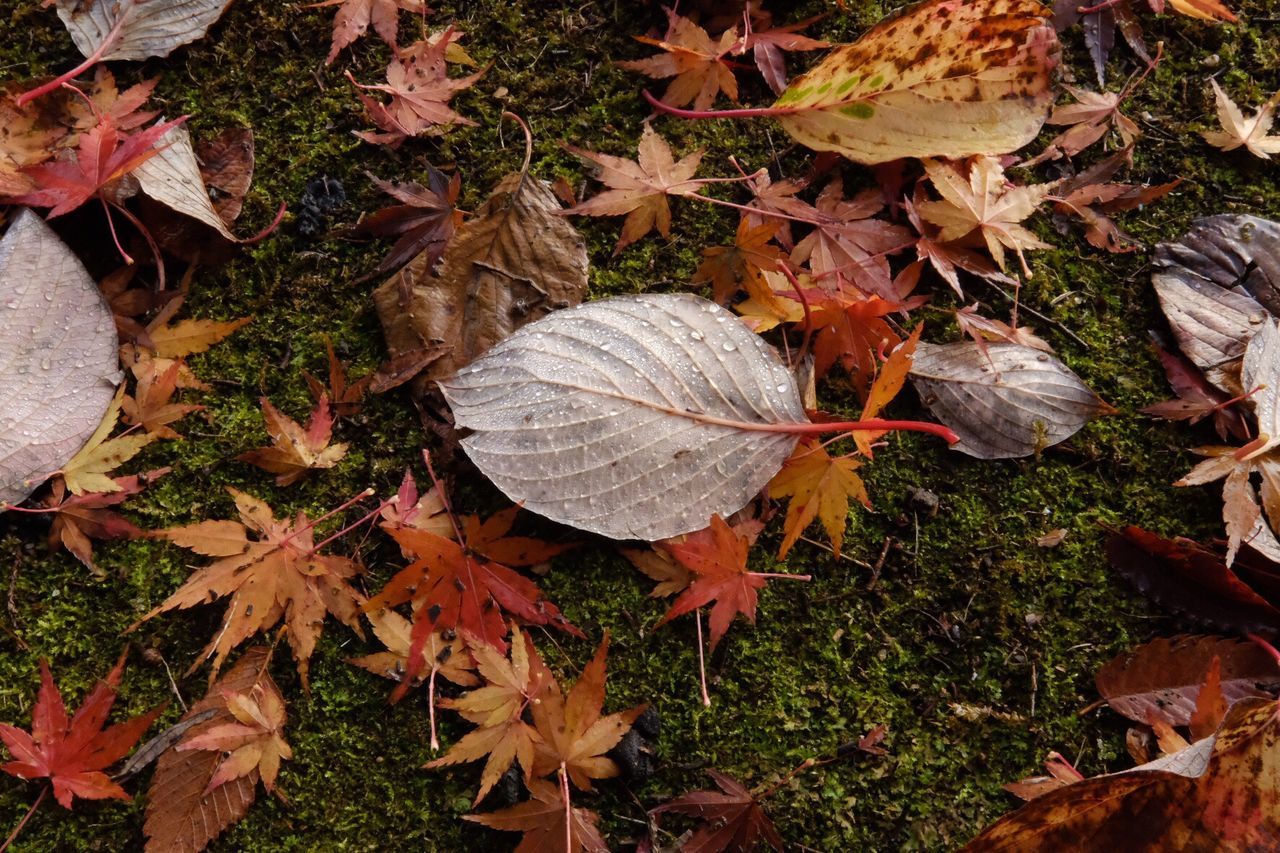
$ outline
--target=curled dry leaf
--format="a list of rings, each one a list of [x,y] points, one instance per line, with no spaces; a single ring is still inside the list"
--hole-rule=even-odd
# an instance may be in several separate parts
[[[220,752],[201,750],[178,751],[171,748],[160,756],[148,792],[144,829],[147,853],[198,853],[230,826],[245,816],[256,797],[257,768],[252,769],[246,775],[230,779],[213,790],[207,788],[222,761]],[[258,685],[278,691],[266,669],[271,654],[265,646],[250,647],[209,691],[183,715],[182,722],[209,714],[189,730],[190,737],[199,737],[221,726],[235,723],[223,693],[245,693]]]
[[[855,43],[836,49],[817,66],[791,83],[770,111],[794,138],[813,149],[835,151],[861,163],[880,163],[904,157],[959,157],[1015,151],[1036,137],[1054,100],[1050,77],[1059,60],[1059,41],[1047,18],[1048,10],[1033,0],[981,0],[965,3],[948,0],[929,0],[875,26]]]
[[[1158,639],[1123,653],[1102,667],[1095,676],[1098,691],[1113,710],[1139,723],[1149,723],[1153,716],[1173,726],[1185,726],[1191,723],[1206,676],[1215,657],[1221,661],[1219,689],[1229,705],[1246,698],[1267,696],[1259,686],[1273,687],[1280,684],[1280,668],[1275,659],[1257,644],[1235,638],[1200,635],[1182,635]]]
[[[1233,394],[1242,393],[1238,379],[1238,364],[1247,344],[1269,313],[1280,316],[1280,223],[1247,215],[1219,215],[1196,220],[1191,230],[1178,241],[1157,246],[1151,280],[1179,347],[1213,384]]]
[[[962,342],[947,345],[919,344],[910,373],[922,401],[938,418],[962,438],[953,448],[979,458],[992,459],[1026,457],[1065,440],[1078,431],[1090,418],[1113,410],[1093,394],[1073,372],[1052,355],[1019,344]]]
[[[131,172],[138,181],[141,192],[175,212],[196,220],[212,229],[227,241],[238,242],[212,204],[187,129],[180,125],[169,130],[155,145],[155,154]]]
[[[6,368],[0,378],[0,394],[6,402],[0,414],[0,506],[24,500],[37,485],[69,461],[96,430],[120,380],[114,325],[110,310],[83,265],[36,214],[25,210],[20,211],[0,243],[0,349],[6,353]]]
[[[1255,156],[1268,160],[1272,154],[1280,153],[1280,136],[1268,135],[1275,120],[1275,110],[1280,101],[1280,92],[1260,107],[1252,116],[1246,118],[1239,107],[1228,97],[1215,80],[1211,78],[1210,82],[1215,95],[1218,119],[1223,130],[1201,133],[1205,141],[1223,151],[1230,151],[1242,146]]]
[[[448,376],[521,326],[557,309],[580,303],[587,293],[587,254],[584,240],[568,220],[555,214],[563,208],[546,183],[522,173],[506,175],[475,215],[458,229],[443,256],[438,275],[432,275],[433,257],[427,250],[375,290],[374,299],[392,357],[425,347],[448,346],[448,351],[432,362],[414,385],[415,395],[425,393],[428,381]]]
[[[1082,781],[1041,796],[996,823],[965,847],[964,851],[1121,850],[1261,850],[1274,848],[1280,832],[1280,722],[1275,700],[1248,700],[1235,706],[1214,738],[1205,738],[1188,750],[1130,771]],[[1207,745],[1208,758],[1204,765],[1189,759],[1199,757],[1201,744]]]
[[[731,515],[759,492],[790,454],[798,438],[776,427],[808,423],[794,380],[774,350],[726,310],[697,296],[653,294],[601,300],[556,313],[523,328],[441,385],[458,425],[475,431],[461,442],[470,459],[512,499],[549,518],[617,539],[661,539],[701,529],[713,514]]]
[[[83,3],[78,0],[57,0],[57,13],[81,53],[88,58],[101,49],[100,61],[121,60],[140,60],[152,57],[164,57],[180,46],[202,38],[230,4],[231,0],[112,0],[108,2]]]

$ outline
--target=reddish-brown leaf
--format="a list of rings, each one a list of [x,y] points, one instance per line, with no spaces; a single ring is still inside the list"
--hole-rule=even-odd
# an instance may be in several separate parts
[[[32,714],[32,726],[29,733],[10,724],[0,724],[0,740],[8,750],[12,760],[0,766],[0,771],[24,780],[45,778],[51,782],[56,801],[70,810],[74,798],[129,800],[129,795],[103,771],[128,753],[163,708],[159,708],[104,729],[116,697],[125,662],[123,653],[113,670],[90,692],[74,716],[69,717],[46,660],[40,659],[41,685]]]
[[[104,493],[92,492],[79,495],[69,494],[61,477],[55,480],[50,493],[42,502],[43,506],[55,515],[48,535],[51,548],[61,544],[95,574],[104,574],[93,562],[91,540],[135,539],[144,535],[143,531],[111,509],[130,497],[139,493],[150,483],[171,470],[167,467],[149,471],[144,474],[113,478],[119,490]]]
[[[698,110],[709,109],[719,92],[723,92],[730,100],[737,101],[739,86],[725,58],[740,44],[736,30],[726,30],[714,41],[705,29],[669,8],[667,32],[663,40],[634,36],[637,41],[660,48],[664,53],[646,59],[617,62],[620,67],[640,72],[654,79],[673,78],[663,96],[663,101],[676,107],[691,104]]]
[[[340,51],[364,35],[371,24],[380,38],[393,49],[397,50],[398,12],[403,10],[424,16],[429,11],[423,0],[327,0],[310,5],[306,8],[319,8],[340,5],[334,19],[331,48],[326,58],[326,64],[332,64]]]
[[[1222,440],[1233,437],[1242,442],[1248,441],[1250,437],[1247,425],[1238,405],[1227,405],[1231,399],[1225,392],[1208,382],[1203,373],[1184,355],[1153,345],[1177,398],[1140,409],[1143,413],[1171,420],[1185,420],[1192,425],[1212,414],[1215,429]]]
[[[839,283],[848,282],[866,293],[889,299],[896,297],[888,260],[889,255],[909,249],[914,241],[909,229],[872,217],[883,209],[884,203],[879,190],[867,190],[850,199],[844,199],[842,178],[834,177],[823,189],[816,202],[819,223],[813,231],[796,244],[790,258],[797,264],[808,264],[815,279],[828,289],[839,289]]]
[[[346,454],[349,446],[345,443],[331,444],[334,421],[327,396],[322,392],[305,428],[275,408],[265,396],[260,401],[272,445],[237,455],[236,460],[247,462],[277,475],[276,484],[282,486],[292,485],[313,470],[333,468]]]
[[[535,779],[528,783],[531,798],[512,807],[495,812],[465,815],[463,819],[495,829],[525,833],[515,849],[516,853],[608,853],[609,849],[597,827],[598,816],[594,811],[570,806],[565,799],[560,786],[545,780]],[[566,809],[572,807],[572,812],[566,821]]]
[[[786,848],[782,838],[752,792],[732,777],[714,770],[707,770],[720,791],[698,791],[687,793],[651,810],[650,814],[655,816],[667,813],[676,813],[696,817],[700,822],[680,849],[686,853],[727,853],[731,851],[751,851],[762,841],[780,853]]]
[[[451,178],[428,164],[428,185],[424,186],[415,182],[393,183],[369,176],[379,188],[403,203],[375,211],[350,229],[350,234],[398,238],[389,253],[369,276],[390,274],[425,251],[427,270],[433,270],[463,219],[463,213],[455,207],[461,186],[461,176],[455,173]]]
[[[335,353],[331,339],[326,334],[324,337],[328,359],[329,382],[327,387],[313,375],[304,370],[303,375],[318,406],[326,400],[330,403],[334,417],[352,417],[360,411],[363,401],[369,390],[374,375],[369,374],[352,383],[347,382],[347,364],[339,360]]]

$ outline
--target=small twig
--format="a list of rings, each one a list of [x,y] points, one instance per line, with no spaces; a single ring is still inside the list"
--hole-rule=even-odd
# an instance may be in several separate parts
[[[1086,349],[1093,349],[1090,345],[1062,323],[1039,312],[1022,303],[1021,309],[1036,318],[1055,327]],[[1002,288],[993,282],[986,282],[1015,306],[1019,304],[1016,298],[1010,295]]]
[[[51,789],[51,785],[45,785],[42,789],[38,797],[8,837],[0,847],[0,853],[8,849],[12,843],[19,834],[39,806],[43,801]]]
[[[710,707],[712,703],[708,693],[705,667],[704,642],[701,615],[701,608],[695,608],[695,620],[697,628],[697,636],[701,690],[701,695],[703,707]]]

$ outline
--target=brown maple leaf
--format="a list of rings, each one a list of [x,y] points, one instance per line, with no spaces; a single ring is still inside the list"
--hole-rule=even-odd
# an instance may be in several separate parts
[[[619,157],[587,151],[565,144],[565,149],[601,168],[597,178],[609,188],[605,191],[560,213],[599,216],[626,215],[621,236],[614,250],[615,255],[656,227],[662,237],[669,237],[671,217],[667,196],[692,196],[705,181],[692,179],[704,153],[700,150],[675,161],[668,143],[646,122],[638,149],[638,159],[634,161]]]
[[[313,546],[313,528],[301,512],[293,524],[276,520],[268,504],[230,487],[241,521],[205,521],[186,526],[155,531],[151,535],[215,559],[210,565],[199,569],[166,600],[143,616],[129,630],[165,611],[195,607],[226,596],[231,597],[222,625],[191,670],[212,656],[211,683],[229,653],[249,637],[284,622],[288,628],[287,636],[304,685],[309,685],[309,660],[323,627],[326,611],[363,636],[358,616],[365,597],[349,583],[362,567],[347,557],[317,554]],[[247,538],[251,530],[258,538]]]
[[[703,260],[696,271],[693,280],[695,284],[711,282],[714,301],[728,306],[740,289],[759,301],[771,301],[774,293],[763,273],[775,271],[783,260],[782,251],[771,243],[781,223],[777,220],[769,221],[755,227],[744,217],[737,227],[734,247],[711,247],[703,250]]]
[[[360,411],[364,399],[374,378],[373,374],[368,374],[353,383],[348,382],[346,364],[338,359],[335,353],[331,339],[325,334],[324,339],[328,360],[329,383],[327,387],[318,379],[308,371],[303,371],[303,375],[318,406],[322,400],[329,400],[334,417],[353,417]]]
[[[1051,353],[1053,349],[1047,342],[1034,334],[1034,329],[1027,326],[1013,326],[1002,321],[980,315],[978,311],[978,303],[955,310],[955,314],[957,325],[962,335],[966,335],[981,345],[991,342],[1001,341],[1016,344]]]
[[[176,360],[168,362],[166,369],[160,370],[161,363],[154,359],[136,362],[131,367],[137,381],[133,396],[125,396],[121,401],[124,423],[140,425],[148,434],[156,438],[179,439],[183,437],[169,426],[192,412],[203,410],[204,406],[172,402],[172,397],[176,390],[179,374],[184,365]]]
[[[449,515],[439,486],[434,486],[426,492],[419,495],[417,483],[407,469],[404,478],[394,500],[387,503],[380,512],[379,526],[390,534],[393,530],[412,529],[423,530],[445,538],[456,538],[455,528]],[[402,547],[402,552],[407,559],[412,559],[412,552]]]
[[[463,219],[463,213],[455,207],[461,186],[461,176],[455,173],[451,178],[428,164],[428,185],[424,186],[415,182],[391,183],[369,176],[381,190],[399,200],[402,204],[381,209],[363,218],[349,230],[351,234],[399,238],[369,277],[388,274],[425,252],[427,270],[434,269]]]
[[[530,799],[509,808],[489,813],[464,815],[463,819],[495,829],[525,833],[516,849],[520,853],[608,853],[609,849],[597,826],[599,816],[593,811],[573,806],[567,802],[561,787],[546,780],[535,779],[528,782]]]
[[[483,70],[462,78],[450,78],[447,73],[446,56],[451,44],[462,37],[462,33],[451,27],[431,39],[417,42],[403,49],[387,68],[387,84],[358,84],[348,71],[348,79],[359,88],[389,94],[391,101],[384,104],[362,93],[357,93],[371,119],[383,132],[355,132],[358,137],[372,143],[396,147],[409,137],[441,135],[451,124],[475,125],[474,121],[464,118],[448,106],[449,100],[458,92],[470,87],[485,74]]]
[[[326,0],[309,6],[305,8],[323,8],[337,5],[341,6],[334,18],[331,48],[326,58],[326,64],[332,64],[340,51],[362,37],[371,25],[380,38],[395,51],[397,47],[398,12],[404,10],[424,17],[430,10],[422,0]]]
[[[1127,148],[1133,145],[1141,131],[1135,122],[1120,112],[1120,106],[1137,83],[1131,83],[1119,92],[1094,92],[1064,84],[1064,88],[1077,102],[1055,107],[1046,121],[1050,124],[1067,128],[1048,143],[1042,153],[1020,165],[1028,167],[1065,157],[1072,157],[1090,147],[1113,129],[1120,138],[1122,147]]]
[[[839,281],[848,281],[863,291],[887,298],[895,296],[887,256],[911,247],[913,240],[908,228],[871,217],[885,207],[879,190],[867,190],[850,199],[844,199],[842,178],[836,176],[824,187],[817,200],[818,224],[813,231],[796,244],[790,258],[795,264],[808,264],[815,279],[827,286],[836,286]]]
[[[696,791],[681,795],[649,811],[653,816],[669,813],[689,815],[701,820],[681,849],[704,851],[702,853],[722,853],[754,850],[762,840],[779,853],[785,849],[785,844],[761,805],[761,799],[732,777],[715,770],[708,770],[720,791]]]
[[[127,754],[163,709],[159,708],[104,729],[116,697],[126,658],[124,652],[105,680],[98,682],[73,717],[69,717],[46,660],[40,659],[41,686],[32,713],[32,726],[29,733],[12,725],[0,723],[0,740],[8,750],[12,760],[0,766],[0,771],[24,780],[46,778],[50,781],[56,800],[70,810],[74,798],[129,800],[129,795],[103,771]]]
[[[673,106],[693,105],[695,110],[707,110],[721,91],[735,103],[738,96],[737,82],[725,59],[740,42],[735,29],[725,30],[717,40],[713,40],[705,29],[668,8],[668,31],[662,40],[634,35],[635,40],[663,49],[664,53],[646,59],[617,62],[620,67],[641,72],[654,79],[673,78],[663,96],[663,101]]]
[[[479,790],[474,801],[477,805],[517,760],[527,783],[533,778],[535,745],[542,741],[542,735],[524,719],[526,712],[556,689],[554,677],[544,664],[525,632],[512,628],[509,659],[491,645],[475,642],[470,649],[478,672],[484,679],[484,685],[456,699],[442,701],[442,706],[454,710],[479,727],[462,737],[445,755],[425,764],[429,769],[486,759]]]
[[[322,393],[305,428],[275,408],[265,396],[260,401],[272,445],[237,455],[236,460],[247,462],[277,475],[276,484],[282,486],[292,485],[312,470],[332,468],[345,457],[348,447],[346,443],[331,444],[334,419],[326,396]]]
[[[681,541],[669,540],[658,544],[688,568],[695,576],[689,588],[682,593],[659,622],[659,627],[677,617],[714,601],[710,615],[711,648],[716,647],[736,615],[741,614],[754,624],[756,614],[758,590],[764,588],[769,578],[786,577],[807,581],[809,576],[765,574],[747,571],[747,555],[753,537],[731,527],[718,515],[714,515],[708,528],[686,536]]]
[[[540,777],[559,771],[580,790],[592,791],[591,780],[615,777],[621,772],[614,761],[604,755],[619,742],[646,707],[642,705],[623,712],[601,715],[605,699],[606,663],[609,638],[607,632],[596,653],[566,697],[554,683],[530,709],[540,740],[534,744],[533,776]]]
[[[224,755],[203,792],[207,794],[224,784],[257,772],[267,791],[273,791],[281,760],[292,759],[292,750],[281,733],[286,722],[285,703],[273,681],[263,681],[244,692],[227,691],[223,695],[226,708],[235,721],[212,726],[181,742],[174,748],[178,750],[206,750],[218,752]]]
[[[923,219],[941,227],[939,238],[942,242],[956,241],[975,233],[980,236],[997,265],[1005,270],[1005,248],[1014,250],[1018,256],[1024,273],[1028,278],[1032,275],[1024,256],[1026,250],[1052,247],[1038,239],[1020,223],[1032,215],[1057,182],[1030,186],[1015,186],[1008,183],[998,160],[987,156],[970,158],[967,165],[929,159],[924,161],[925,170],[934,187],[943,198],[938,201],[922,201],[915,206]]]
[[[689,569],[665,551],[652,549],[646,550],[623,549],[623,553],[639,571],[657,583],[650,593],[650,598],[666,597],[684,591],[694,579]]]
[[[1215,429],[1222,441],[1232,436],[1242,442],[1250,440],[1248,426],[1238,406],[1227,393],[1208,382],[1203,373],[1184,355],[1156,345],[1154,348],[1177,399],[1159,403],[1140,409],[1143,413],[1171,420],[1185,420],[1192,425],[1212,414]]]
[[[738,56],[751,51],[756,66],[773,92],[780,95],[787,87],[786,69],[783,51],[810,51],[829,47],[831,43],[802,35],[798,32],[826,16],[818,15],[796,23],[781,27],[773,26],[771,13],[751,7],[747,18],[749,25],[743,38],[739,40],[733,52]]]
[[[1135,185],[1111,182],[1111,178],[1122,168],[1131,163],[1133,148],[1126,148],[1091,166],[1071,178],[1059,183],[1054,200],[1055,213],[1080,219],[1086,226],[1086,239],[1092,246],[1112,252],[1129,252],[1141,248],[1141,244],[1120,229],[1110,218],[1111,214],[1143,207],[1160,198],[1179,186],[1181,179],[1153,186]]]
[[[942,229],[921,219],[916,206],[926,200],[922,187],[917,183],[914,199],[903,198],[902,203],[911,224],[918,235],[915,244],[917,259],[928,263],[952,288],[960,299],[966,298],[958,276],[960,270],[997,282],[1012,284],[1012,280],[995,267],[994,263],[973,250],[957,244],[942,242],[939,237]]]

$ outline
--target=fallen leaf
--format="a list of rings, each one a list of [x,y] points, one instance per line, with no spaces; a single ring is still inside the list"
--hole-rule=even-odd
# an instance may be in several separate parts
[[[668,812],[691,816],[701,820],[682,849],[714,853],[754,850],[762,840],[778,853],[786,849],[784,841],[763,809],[760,801],[750,790],[728,775],[709,769],[709,773],[720,791],[696,791],[681,795],[649,811],[654,817]]]
[[[713,602],[709,618],[710,646],[713,650],[722,638],[736,615],[741,614],[754,625],[756,616],[758,591],[767,585],[768,575],[747,570],[747,555],[753,538],[731,527],[718,515],[713,515],[709,527],[678,540],[660,543],[661,547],[686,566],[694,576],[689,588],[678,597],[657,625],[663,625],[680,616]],[[795,575],[796,579],[808,580],[807,576]]]
[[[1048,353],[1016,344],[963,342],[945,345],[919,344],[911,370],[911,378],[923,402],[935,416],[962,437],[954,449],[982,459],[1015,458],[1035,454],[1072,436],[1090,419],[1113,410],[1093,394],[1064,364]]]
[[[462,78],[450,78],[447,72],[446,61],[450,46],[462,37],[462,33],[450,27],[436,38],[417,42],[402,49],[387,67],[387,84],[358,84],[348,71],[347,77],[357,88],[389,94],[391,100],[386,105],[362,93],[357,93],[372,120],[383,132],[355,132],[358,137],[370,143],[397,146],[409,137],[442,135],[451,125],[475,125],[473,121],[458,114],[447,105],[455,94],[470,87],[484,75],[484,70]]]
[[[194,150],[200,166],[200,173],[207,188],[211,204],[220,218],[228,227],[238,219],[246,196],[251,185],[254,171],[254,137],[252,129],[245,127],[231,127],[222,131],[214,138],[199,142]]]
[[[21,502],[43,481],[65,465],[97,430],[121,377],[116,352],[116,334],[109,309],[83,265],[36,214],[21,209],[0,241],[0,349],[8,353],[0,391],[5,403],[0,420],[0,508]]]
[[[980,234],[989,252],[1001,270],[1006,270],[1004,249],[1012,249],[1017,253],[1025,276],[1032,277],[1023,253],[1026,249],[1051,248],[1019,223],[1031,216],[1056,184],[1052,183],[1029,186],[1015,186],[1007,182],[998,160],[985,156],[969,160],[967,174],[962,167],[934,160],[924,160],[924,168],[932,184],[942,198],[937,201],[922,201],[915,205],[921,217],[941,227],[939,238],[942,242],[957,241],[976,231]]]
[[[349,583],[362,568],[349,558],[315,553],[314,532],[301,512],[294,524],[275,520],[268,504],[230,487],[241,521],[218,520],[155,531],[152,536],[167,539],[182,547],[216,559],[210,565],[197,569],[180,588],[136,622],[130,630],[164,612],[207,604],[227,595],[231,597],[219,631],[202,652],[193,669],[212,656],[211,683],[231,650],[253,635],[268,630],[283,621],[288,628],[287,636],[304,687],[309,687],[309,661],[324,625],[326,611],[362,635],[358,614],[365,597]],[[259,538],[248,539],[250,530]]]
[[[1206,375],[1207,380],[1234,396],[1243,392],[1238,382],[1238,363],[1248,342],[1269,314],[1280,314],[1280,224],[1248,215],[1219,215],[1195,220],[1191,230],[1177,242],[1160,244],[1156,249],[1152,282],[1180,349]]]
[[[667,142],[646,122],[638,149],[638,159],[634,160],[588,151],[566,144],[565,149],[600,168],[597,177],[609,189],[562,212],[566,215],[613,216],[626,214],[621,235],[614,251],[615,255],[656,227],[662,237],[669,237],[671,217],[667,196],[693,195],[707,181],[693,179],[704,152],[699,150],[676,161]]]
[[[415,379],[412,387],[415,398],[434,392],[434,381],[450,375],[520,327],[555,310],[580,303],[587,296],[588,264],[585,241],[569,221],[555,214],[563,209],[546,183],[525,174],[514,173],[504,177],[474,216],[460,227],[444,253],[438,275],[433,275],[431,252],[421,254],[374,291],[374,303],[393,357],[422,348],[448,348]]]
[[[272,445],[240,454],[235,459],[252,464],[277,475],[276,482],[279,486],[292,485],[311,471],[332,468],[347,455],[348,445],[344,443],[331,444],[334,420],[327,397],[322,394],[307,423],[305,428],[275,408],[266,397],[259,399]]]
[[[1056,752],[1050,752],[1043,764],[1050,775],[1030,777],[1002,786],[1004,790],[1025,801],[1029,801],[1055,790],[1084,780],[1084,776],[1060,754]]]
[[[662,97],[664,101],[675,106],[693,105],[695,109],[704,110],[710,107],[718,93],[722,92],[731,100],[736,101],[738,96],[737,82],[726,58],[740,42],[735,29],[725,30],[716,41],[698,24],[668,8],[668,29],[663,40],[634,35],[637,41],[660,48],[664,53],[646,59],[616,62],[618,66],[643,73],[654,79],[673,78]]]
[[[160,756],[148,792],[144,829],[147,853],[198,853],[230,826],[244,817],[256,796],[257,769],[253,769],[245,776],[229,780],[210,792],[207,785],[221,764],[222,754],[213,751],[168,749]],[[255,646],[246,650],[229,670],[181,718],[185,722],[209,713],[211,715],[188,730],[189,736],[197,737],[215,728],[235,722],[224,697],[225,693],[244,693],[259,685],[273,690],[277,689],[267,670],[270,652],[265,646]]]
[[[1138,241],[1120,229],[1110,217],[1116,213],[1141,208],[1152,203],[1181,185],[1181,179],[1150,186],[1110,182],[1112,177],[1122,168],[1132,164],[1132,147],[1117,152],[1058,184],[1055,190],[1054,212],[1059,231],[1065,233],[1064,218],[1074,218],[1084,222],[1086,240],[1097,248],[1116,253],[1135,251],[1143,247]]]
[[[831,47],[830,43],[798,34],[800,30],[820,20],[822,16],[817,16],[792,24],[780,27],[771,25],[772,15],[753,8],[749,17],[750,25],[734,51],[737,56],[751,51],[757,68],[775,94],[781,94],[787,88],[785,61],[782,51],[809,51]],[[670,100],[664,96],[664,101]]]
[[[393,610],[386,609],[365,614],[371,625],[375,637],[386,647],[386,651],[349,659],[348,662],[381,677],[402,681],[406,672],[411,645],[412,622]],[[456,632],[433,632],[424,647],[423,653],[432,671],[427,675],[420,675],[416,684],[421,684],[437,673],[454,684],[465,687],[474,687],[480,682],[474,673],[476,665],[473,656]],[[452,638],[446,640],[446,633]]]
[[[616,777],[620,771],[613,760],[604,755],[620,741],[646,706],[642,705],[626,711],[603,715],[606,692],[606,666],[609,638],[607,632],[594,656],[565,696],[554,683],[529,707],[539,738],[534,744],[533,776],[542,777],[559,770],[579,790],[592,791],[592,780]]]
[[[1275,121],[1276,104],[1280,104],[1280,91],[1273,96],[1250,117],[1246,117],[1211,76],[1209,83],[1213,88],[1213,97],[1217,102],[1217,121],[1222,127],[1221,131],[1205,131],[1200,135],[1216,149],[1223,151],[1233,151],[1242,147],[1258,159],[1270,160],[1272,154],[1280,154],[1280,136],[1268,136]]]
[[[795,435],[754,429],[754,425],[807,424],[794,379],[770,346],[718,305],[693,296],[652,294],[600,300],[557,312],[524,327],[440,385],[458,426],[475,430],[461,444],[473,463],[514,501],[549,518],[616,539],[661,539],[702,528],[713,513],[734,513],[761,490],[795,447]]]
[[[1248,441],[1249,429],[1240,408],[1227,393],[1209,383],[1200,370],[1182,354],[1169,351],[1158,345],[1154,347],[1171,386],[1177,395],[1177,399],[1159,403],[1140,409],[1143,413],[1171,420],[1185,420],[1190,424],[1194,424],[1211,415],[1219,437],[1225,441],[1230,435],[1241,441]]]
[[[773,220],[753,227],[748,218],[743,217],[737,227],[734,247],[717,246],[702,250],[703,259],[691,280],[696,284],[709,282],[712,286],[713,300],[727,308],[740,290],[745,291],[749,296],[767,302],[773,300],[772,290],[764,274],[775,271],[783,260],[782,251],[771,243],[779,228],[779,221]]]
[[[1260,687],[1280,687],[1280,665],[1257,644],[1235,638],[1200,635],[1181,635],[1158,639],[1125,652],[1104,665],[1095,676],[1098,692],[1113,710],[1136,722],[1146,723],[1154,716],[1173,726],[1190,725],[1207,669],[1215,658],[1221,661],[1220,692],[1230,706],[1246,698],[1268,696]]]
[[[379,527],[391,534],[394,530],[411,529],[423,530],[445,538],[456,538],[453,522],[447,512],[440,488],[435,486],[419,496],[417,484],[407,469],[394,502],[388,503],[380,512]],[[412,553],[402,549],[407,559]]]
[[[260,778],[267,792],[273,791],[281,760],[292,759],[292,751],[281,733],[287,719],[284,701],[273,681],[265,680],[242,692],[223,690],[223,697],[227,710],[235,721],[216,724],[186,738],[174,747],[177,751],[204,750],[218,753],[221,760],[205,788],[206,795],[228,782],[244,778]]]
[[[623,549],[622,554],[642,573],[657,583],[650,593],[650,597],[667,597],[685,591],[692,581],[693,576],[689,569],[665,551],[657,549],[643,550]]]
[[[166,56],[178,47],[202,38],[230,4],[231,0],[120,0],[116,2],[94,2],[86,5],[75,0],[56,0],[57,13],[76,46],[85,57],[93,56],[100,50],[99,61],[134,60]]]
[[[168,472],[169,468],[161,468],[139,475],[115,478],[117,489],[109,493],[89,493],[77,496],[67,494],[65,482],[60,479],[55,480],[50,494],[43,499],[42,506],[54,516],[48,536],[51,548],[61,544],[84,565],[100,577],[106,574],[93,563],[91,540],[135,539],[144,536],[143,531],[111,509],[140,492],[151,482]]]
[[[193,412],[203,410],[205,406],[173,402],[172,397],[176,390],[179,372],[183,366],[180,361],[173,361],[162,371],[156,360],[152,359],[131,366],[137,380],[133,396],[125,396],[121,402],[124,423],[142,426],[147,436],[164,439],[181,439],[181,435],[169,426]]]
[[[40,659],[41,685],[32,714],[32,727],[29,733],[12,725],[0,723],[0,740],[8,750],[12,760],[0,766],[0,771],[24,780],[48,778],[56,800],[65,808],[72,809],[73,798],[129,800],[129,795],[103,771],[127,754],[163,709],[159,708],[104,729],[116,697],[125,662],[123,653],[112,671],[89,693],[74,716],[69,719],[59,690],[54,682],[46,660]]]
[[[1141,131],[1135,122],[1120,112],[1120,106],[1132,89],[1132,84],[1120,92],[1095,92],[1064,84],[1064,88],[1077,102],[1055,107],[1047,120],[1047,124],[1068,127],[1047,144],[1044,151],[1024,164],[1028,167],[1044,162],[1074,156],[1089,148],[1113,130],[1119,136],[1122,147],[1127,148],[1133,145]]]
[[[524,833],[520,844],[515,848],[518,853],[608,853],[609,849],[597,826],[598,816],[595,812],[567,804],[559,786],[545,780],[535,779],[528,783],[530,799],[503,810],[481,814],[464,814],[463,819],[495,829]],[[566,820],[566,810],[569,808],[573,809]]]
[[[334,17],[331,47],[326,59],[326,64],[332,64],[340,51],[364,35],[370,25],[382,40],[394,50],[398,48],[397,41],[399,11],[404,10],[424,17],[429,10],[422,0],[326,0],[319,3],[311,4],[306,8],[320,8],[332,6],[341,6]]]
[[[863,481],[856,471],[862,466],[859,461],[848,456],[832,457],[816,438],[801,442],[767,487],[772,498],[790,498],[783,528],[784,536],[777,557],[781,561],[812,521],[819,518],[837,557],[840,553],[848,518],[850,500],[856,500],[869,508],[870,504]]]
[[[117,491],[122,488],[110,474],[117,467],[132,458],[156,437],[145,433],[124,434],[108,439],[118,421],[124,397],[124,387],[120,386],[97,429],[88,439],[82,448],[63,465],[60,472],[68,489],[75,495],[91,493],[109,493]]]
[[[326,334],[324,338],[328,362],[329,383],[327,387],[308,371],[303,371],[303,375],[318,406],[321,400],[329,401],[334,417],[353,417],[360,411],[364,399],[374,378],[374,374],[368,374],[353,383],[348,381],[346,364],[337,358],[331,339]]]
[[[1029,0],[985,0],[963,4],[945,0],[929,0],[875,26],[855,43],[837,48],[812,70],[793,81],[769,111],[798,142],[820,151],[836,151],[859,163],[881,163],[904,157],[960,157],[1011,152],[1033,140],[1043,124],[1053,99],[1051,76],[1059,60],[1059,43],[1043,6]]]
[[[376,186],[403,203],[376,211],[363,219],[349,230],[351,234],[374,236],[393,236],[398,238],[388,254],[370,275],[378,275],[392,272],[420,255],[424,255],[423,268],[432,273],[463,219],[463,214],[455,206],[461,187],[460,174],[448,179],[443,173],[428,164],[428,186],[410,182],[401,184],[386,182],[370,175]]]
[[[427,763],[424,767],[435,768],[486,759],[479,789],[473,801],[478,805],[516,760],[527,785],[533,778],[535,745],[541,742],[542,736],[525,718],[527,708],[540,702],[555,688],[555,679],[542,661],[526,633],[513,627],[509,659],[493,646],[485,643],[476,643],[472,649],[477,671],[484,680],[484,685],[457,698],[443,701],[442,706],[453,710],[479,727],[465,735],[443,756]]]
[[[1202,772],[1190,775],[1150,765],[1132,771],[1085,780],[1039,797],[998,821],[966,846],[965,851],[1185,849],[1267,849],[1280,837],[1280,815],[1275,808],[1280,770],[1275,764],[1280,728],[1275,700],[1250,700],[1237,704],[1210,743],[1212,752]]]
[[[153,155],[132,170],[142,193],[163,205],[170,211],[195,220],[211,229],[228,242],[235,243],[239,240],[228,228],[223,218],[215,209],[203,179],[189,133],[185,127],[175,126],[155,142]]]
[[[829,289],[839,289],[839,282],[850,282],[862,291],[888,299],[896,298],[887,256],[911,247],[913,240],[908,228],[871,217],[885,207],[878,190],[867,190],[850,199],[843,199],[843,178],[835,177],[825,186],[816,200],[817,226],[795,245],[790,259],[797,264],[808,264],[814,279]]]
[[[1047,342],[1035,335],[1032,328],[1025,326],[1014,327],[999,320],[985,317],[978,314],[978,303],[955,310],[957,325],[961,333],[967,336],[980,345],[989,342],[1001,341],[1052,353],[1053,349]]]

